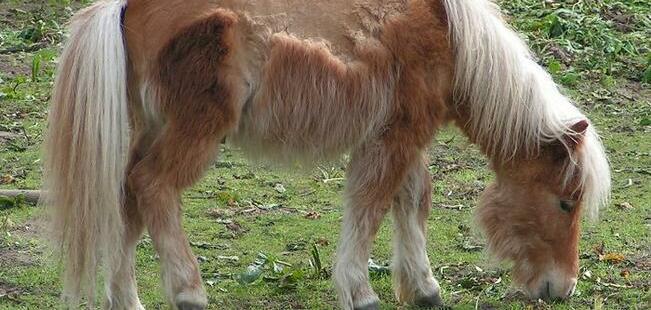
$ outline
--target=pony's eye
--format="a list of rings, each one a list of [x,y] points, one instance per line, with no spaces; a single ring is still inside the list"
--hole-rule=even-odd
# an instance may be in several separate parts
[[[576,204],[572,201],[565,200],[561,200],[559,205],[562,210],[568,213],[572,211],[575,205]]]

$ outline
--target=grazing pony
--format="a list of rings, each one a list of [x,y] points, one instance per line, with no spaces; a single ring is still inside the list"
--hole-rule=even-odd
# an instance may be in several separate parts
[[[580,212],[595,216],[608,197],[610,188],[609,166],[599,139],[586,117],[562,94],[516,33],[504,23],[496,6],[485,0],[252,0],[117,0],[101,1],[78,13],[71,22],[70,34],[59,62],[46,140],[45,183],[52,235],[64,259],[64,296],[72,306],[84,295],[92,307],[99,269],[106,286],[106,309],[143,309],[137,294],[134,259],[135,246],[146,228],[160,257],[163,286],[174,309],[203,309],[208,305],[198,266],[181,224],[180,194],[199,179],[214,158],[224,137],[250,154],[277,160],[315,162],[350,152],[341,236],[333,276],[340,303],[344,309],[379,309],[379,299],[369,284],[367,265],[370,247],[383,217],[391,211],[395,225],[393,271],[395,293],[398,301],[432,307],[441,304],[440,288],[432,273],[426,250],[426,220],[431,207],[431,184],[425,153],[439,127],[450,123],[459,127],[488,157],[497,178],[482,195],[475,215],[487,238],[488,250],[499,259],[513,262],[513,278],[532,298],[564,298],[572,295],[577,279]]]

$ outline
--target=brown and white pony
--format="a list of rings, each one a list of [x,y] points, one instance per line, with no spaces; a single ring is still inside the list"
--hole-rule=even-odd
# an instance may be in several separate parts
[[[64,295],[72,306],[84,295],[92,306],[98,269],[105,271],[107,309],[140,309],[134,270],[134,250],[145,228],[161,258],[163,283],[171,306],[180,309],[202,309],[208,304],[199,269],[181,225],[180,193],[199,179],[217,153],[218,145],[225,137],[250,154],[280,160],[315,162],[351,152],[342,231],[333,276],[340,301],[344,309],[377,309],[380,301],[369,284],[367,266],[370,247],[383,217],[391,210],[395,225],[393,271],[396,296],[401,302],[432,306],[441,305],[440,288],[431,271],[426,250],[426,221],[431,205],[431,183],[424,154],[439,127],[455,123],[489,158],[496,178],[483,195],[476,213],[479,225],[484,230],[490,253],[514,263],[513,278],[533,298],[564,298],[573,294],[578,270],[579,213],[595,216],[608,197],[610,185],[609,167],[600,140],[585,116],[562,95],[548,74],[537,63],[521,39],[504,23],[496,6],[485,0],[253,0],[119,0],[99,2],[77,14],[70,25],[70,36],[60,59],[46,141],[45,182],[53,235],[65,261]]]

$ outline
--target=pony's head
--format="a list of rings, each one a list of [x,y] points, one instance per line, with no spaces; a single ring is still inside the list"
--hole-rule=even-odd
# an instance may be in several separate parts
[[[595,217],[608,198],[610,190],[610,172],[604,149],[596,132],[583,115],[561,92],[549,74],[537,62],[522,39],[504,21],[496,5],[490,0],[463,1],[459,0],[444,0],[455,58],[453,99],[456,106],[452,115],[455,121],[491,160],[497,179],[486,190],[477,209],[477,221],[487,237],[488,251],[498,259],[511,261],[514,265],[513,278],[532,298],[566,298],[573,293],[577,280],[580,213]]]
[[[526,159],[516,159],[493,164],[496,175],[496,181],[488,187],[482,196],[476,215],[479,225],[487,237],[488,251],[498,259],[510,261],[514,264],[512,274],[514,282],[522,287],[531,298],[566,298],[573,294],[577,282],[578,264],[578,248],[580,216],[582,207],[593,208],[591,198],[599,194],[599,190],[595,191],[595,184],[594,161],[601,161],[603,154],[588,154],[594,149],[595,137],[586,120],[582,120],[573,124],[561,138],[541,145],[540,150],[536,155]]]

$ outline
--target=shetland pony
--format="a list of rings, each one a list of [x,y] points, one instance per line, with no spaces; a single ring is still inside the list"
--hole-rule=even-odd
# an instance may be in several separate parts
[[[64,296],[73,307],[83,295],[93,306],[97,271],[103,270],[106,288],[105,307],[111,309],[143,309],[137,294],[134,259],[135,246],[146,228],[160,257],[163,284],[173,309],[203,309],[208,305],[199,270],[182,227],[180,194],[202,176],[225,137],[251,155],[280,160],[312,162],[332,158],[350,151],[342,229],[333,276],[339,300],[343,309],[379,309],[379,299],[369,284],[367,266],[370,248],[383,217],[391,211],[395,225],[393,271],[395,294],[400,302],[429,306],[441,305],[440,287],[433,275],[426,251],[426,220],[431,207],[431,181],[424,155],[438,128],[447,124],[457,125],[487,156],[497,177],[482,196],[476,214],[492,255],[513,263],[513,279],[533,298],[566,298],[572,294],[577,280],[580,212],[596,217],[600,205],[607,201],[610,184],[609,168],[601,142],[589,121],[559,90],[522,41],[503,21],[496,6],[485,0],[335,0],[331,1],[277,0],[238,1],[234,0],[117,0],[99,2],[75,15],[58,68],[46,139],[45,180],[52,235],[64,258]]]

